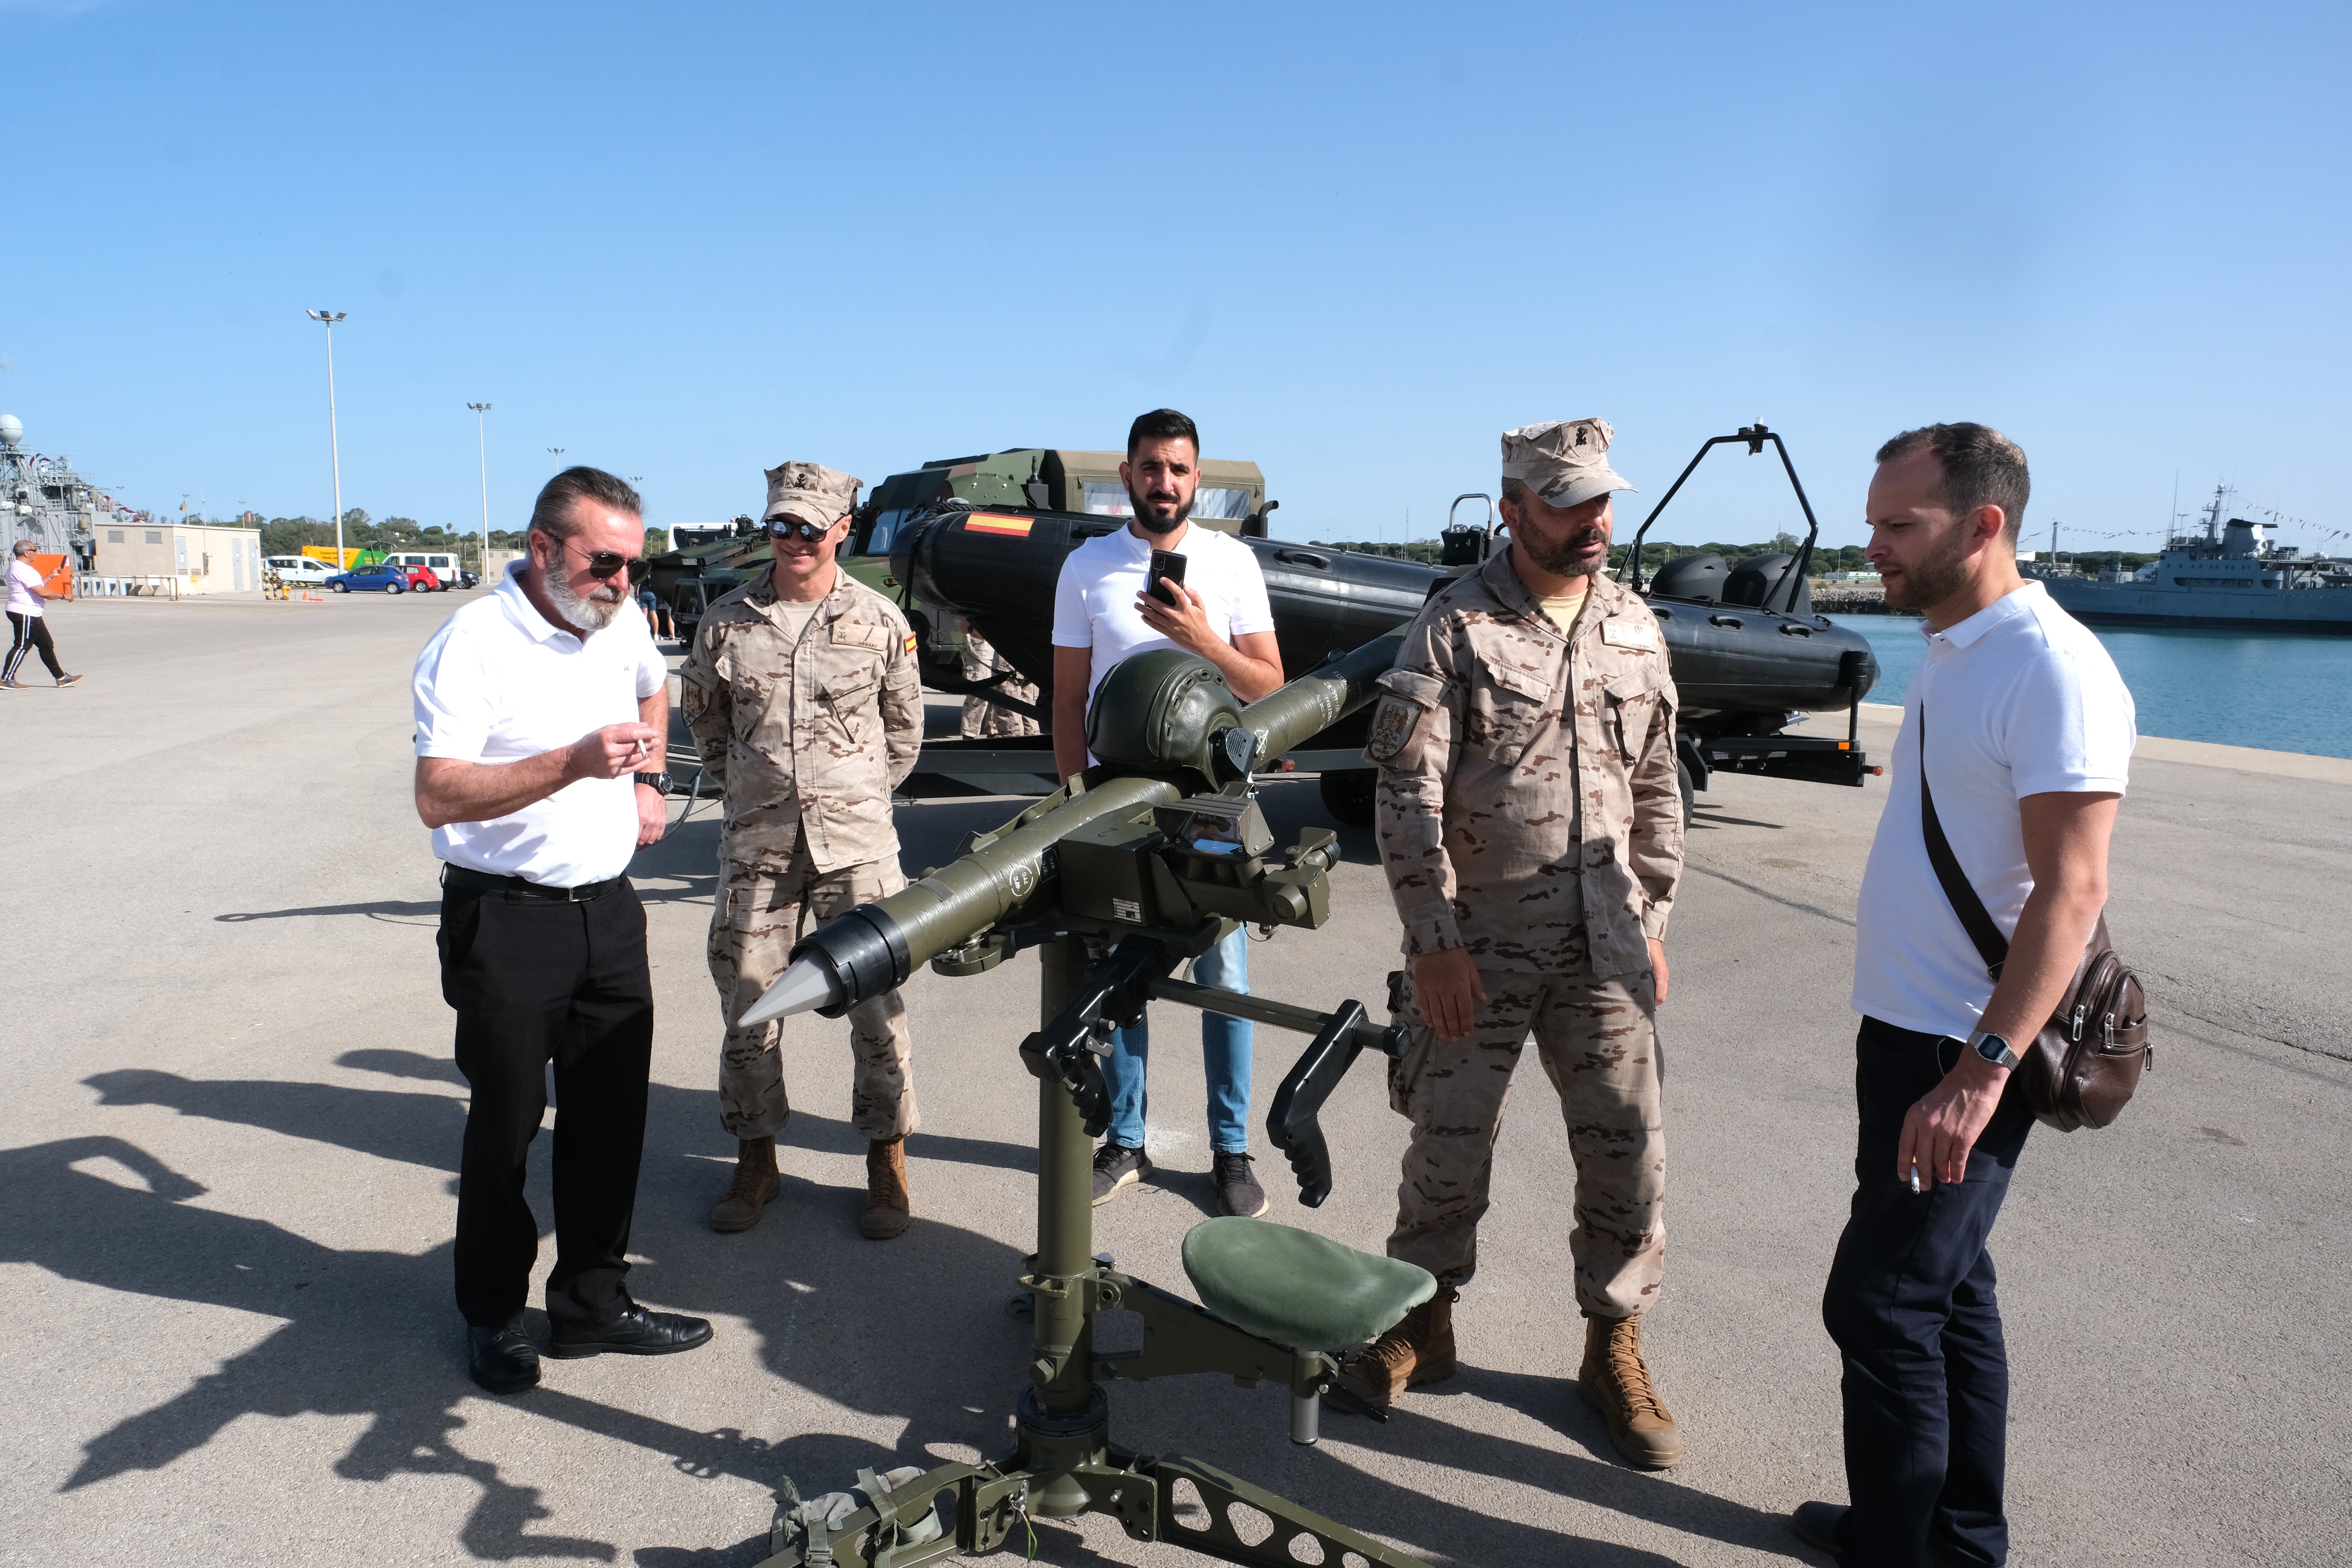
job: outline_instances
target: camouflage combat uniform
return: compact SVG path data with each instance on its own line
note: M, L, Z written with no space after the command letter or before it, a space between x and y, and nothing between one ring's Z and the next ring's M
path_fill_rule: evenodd
M1562 1105L1577 1172L1571 1254L1579 1301L1589 1317L1627 1319L1651 1304L1663 1275L1664 1146L1650 938L1663 936L1683 857L1682 815L1673 745L1675 695L1659 626L1639 596L1597 574L1566 637L1518 577L1506 551L1433 599L1409 632L1373 718L1366 756L1381 769L1376 829L1409 957L1458 945L1474 956L1486 996L1464 1040L1446 1042L1423 1022L1408 975L1402 1016L1412 1027L1412 1049L1391 1071L1391 1104L1412 1122L1389 1255L1423 1266L1454 1289L1475 1272L1476 1226L1487 1208L1492 1154L1512 1073L1529 1033Z
M1036 686L1020 677L1014 666L968 625L963 626L962 676L968 681L982 681L1003 674L1009 677L993 689L1006 698L1034 705L1039 700ZM961 717L961 734L967 739L1023 738L1040 733L1037 721L974 694L965 697Z
M922 710L912 634L896 605L844 573L795 638L780 614L769 575L729 593L707 610L681 674L682 709L708 771L722 783L725 816L708 956L726 1023L719 1082L721 1123L742 1141L772 1136L790 1114L779 1046L782 1022L741 1031L731 1021L774 981L803 930L904 887L889 795L912 770L921 742ZM856 1068L851 1123L868 1141L897 1139L918 1127L904 1005L895 991L849 1010Z

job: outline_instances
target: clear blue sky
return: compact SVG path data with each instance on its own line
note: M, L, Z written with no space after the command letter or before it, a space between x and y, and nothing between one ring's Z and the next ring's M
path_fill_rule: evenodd
M1622 537L1704 437L1761 417L1787 434L1832 543L1856 542L1871 450L1892 432L1937 418L1982 418L2022 442L2036 471L2029 535L2161 530L2178 472L2184 507L2225 479L2252 504L2349 531L2352 13L2340 6L1753 6L213 5L0 2L11 200L0 249L0 408L136 505L326 516L330 501L321 333L302 308L334 308L345 504L466 528L478 519L472 400L488 400L492 521L515 527L557 458L643 476L651 522L697 521L754 507L763 465L810 458L877 479L931 458L1020 445L1117 447L1135 412L1170 403L1199 419L1210 455L1257 459L1291 537L1423 536L1456 491L1493 489L1499 430L1540 418L1602 415L1617 426ZM1745 456L1696 480L1661 530L1681 539L1765 537L1794 517L1784 490Z

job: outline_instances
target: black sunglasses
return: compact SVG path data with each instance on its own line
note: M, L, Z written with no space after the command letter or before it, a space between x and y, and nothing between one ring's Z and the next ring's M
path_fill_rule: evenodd
M608 580L625 568L632 584L649 572L650 562L645 556L626 557L615 552L600 551L583 553L590 574L600 581ZM568 541L558 541L567 552L572 548Z
M822 541L839 522L821 525L803 520L797 521L779 518L769 521L766 528L772 537L782 539L794 539L812 543Z

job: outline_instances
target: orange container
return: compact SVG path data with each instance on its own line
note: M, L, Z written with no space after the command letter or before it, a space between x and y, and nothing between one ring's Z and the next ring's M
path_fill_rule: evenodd
M33 552L28 559L44 578L43 588L47 596L57 599L72 599L74 580L69 556L62 553Z

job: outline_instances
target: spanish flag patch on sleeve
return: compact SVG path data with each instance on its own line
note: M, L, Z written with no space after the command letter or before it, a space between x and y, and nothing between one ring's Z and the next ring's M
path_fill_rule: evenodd
M918 642L917 637L910 633L904 637L902 650L905 654L911 656L915 653Z

